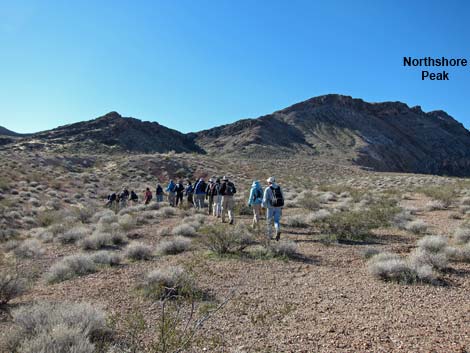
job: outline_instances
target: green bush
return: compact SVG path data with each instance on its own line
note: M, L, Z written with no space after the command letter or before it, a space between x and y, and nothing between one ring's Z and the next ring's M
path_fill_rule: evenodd
M219 255L234 253L239 253L254 242L254 239L252 234L247 227L241 224L238 224L234 227L220 224L218 225L207 226L200 229L200 232L202 236L201 241L209 250Z

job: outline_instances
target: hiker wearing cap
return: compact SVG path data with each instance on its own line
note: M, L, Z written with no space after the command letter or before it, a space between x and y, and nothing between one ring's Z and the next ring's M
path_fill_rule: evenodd
M175 206L176 190L176 185L172 179L170 179L169 183L167 186L166 190L168 193L168 201L170 205L170 206L174 207Z
M138 201L138 195L133 191L135 190L131 190L130 195L130 199L135 205Z
M213 216L219 218L221 217L222 211L222 196L220 193L221 183L220 178L215 179L214 187L213 206Z
M263 199L263 190L258 180L252 182L252 184L248 201L248 205L253 209L253 217L252 228L259 227L260 214L262 201Z
M187 183L185 191L185 195L187 196L187 200L189 207L195 206L194 205L193 197L193 193L194 191L193 186L190 180L187 180Z
M203 178L200 178L198 182L196 184L194 190L195 207L198 209L203 209L205 205L205 200L206 190L207 186Z
M276 241L279 241L280 237L280 220L282 213L282 208L284 205L284 199L282 191L280 186L275 182L275 178L273 176L267 179L268 186L265 189L262 203L262 207L267 209L266 215L267 223L267 233L268 239L272 240L272 224L274 223L276 234Z
M229 221L230 225L234 223L234 216L233 212L234 204L234 195L236 191L235 185L224 175L220 189L220 193L222 197L222 213L221 215L223 224L225 221L225 214L228 213Z
M162 186L158 183L156 187L156 201L159 202L163 202L164 193L163 190Z
M177 207L179 203L181 208L183 205L183 199L185 188L182 181L180 179L176 185L175 191L176 193L176 205Z

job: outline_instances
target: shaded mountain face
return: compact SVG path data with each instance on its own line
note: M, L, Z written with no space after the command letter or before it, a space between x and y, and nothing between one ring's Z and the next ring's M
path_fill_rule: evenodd
M367 103L362 100L340 95L326 95L308 100L257 119L245 120L197 133L193 136L198 145L210 152L251 155L256 156L272 156L278 153L314 155L332 161L348 161L380 171L425 173L464 176L470 175L470 133L459 123L443 111L423 112L420 107L410 108L405 104L399 102Z
M0 126L0 135L5 136L9 136L16 137L14 136L19 136L22 134L17 133L7 129L7 128Z
M202 149L196 145L192 139L178 131L167 128L155 122L145 122L132 118L124 118L116 112L112 112L93 120L62 126L55 129L33 134L23 143L32 148L46 148L73 151L105 152L122 151L144 153L167 152L172 151L179 152L193 152L204 153Z

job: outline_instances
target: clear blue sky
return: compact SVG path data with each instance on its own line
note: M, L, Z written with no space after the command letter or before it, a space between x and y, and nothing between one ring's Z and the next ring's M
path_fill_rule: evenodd
M354 1L272 0L204 0L142 1L98 0L94 1L0 0L0 125L19 132L34 132L81 120L88 120L114 110L126 116L155 121L184 132L195 131L246 118L264 115L311 97L329 93L345 94L371 101L402 101L410 105L421 105L425 111L443 109L470 128L470 67L450 70L450 82L421 82L419 69L403 68L403 56L441 56L470 58L468 17L470 10L469 1L398 1L358 0Z

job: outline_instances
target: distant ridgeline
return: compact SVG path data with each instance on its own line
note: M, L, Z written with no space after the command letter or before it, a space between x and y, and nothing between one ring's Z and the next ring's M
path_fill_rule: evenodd
M468 67L468 60L465 58L448 58L444 57L434 58L430 57L418 58L408 57L403 57L403 66L408 67L449 67ZM448 71L444 70L437 72L431 72L427 70L421 70L421 80L429 80L433 81L436 80L441 81L450 79Z

